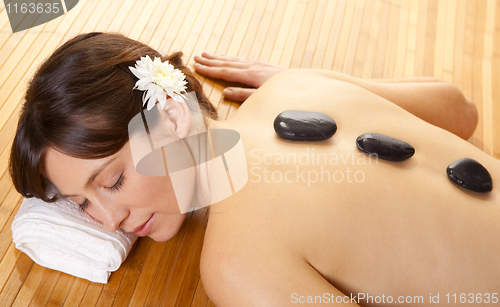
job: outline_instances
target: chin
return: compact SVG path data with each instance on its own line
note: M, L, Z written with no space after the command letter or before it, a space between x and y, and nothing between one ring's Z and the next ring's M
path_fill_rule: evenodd
M174 221L170 223L164 228L157 229L156 231L152 231L152 233L148 235L151 239L157 242L164 242L169 240L173 238L179 231L185 219L186 214L183 214L183 215Z
M165 242L169 240L174 237L176 233L172 234L174 235L157 234L155 234L149 235L150 238L156 242Z

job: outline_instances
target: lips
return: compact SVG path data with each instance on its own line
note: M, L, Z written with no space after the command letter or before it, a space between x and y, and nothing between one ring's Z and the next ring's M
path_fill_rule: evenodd
M143 224L135 229L134 230L133 232L136 233L137 236L142 237L147 236L151 230L152 228L155 216L155 214L151 214L153 215Z

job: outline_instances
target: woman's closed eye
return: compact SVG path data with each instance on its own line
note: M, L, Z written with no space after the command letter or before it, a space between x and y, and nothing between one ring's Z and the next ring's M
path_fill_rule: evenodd
M112 191L117 191L123 186L124 180L124 174L122 173L114 185L110 187L106 187L104 188L109 189ZM89 202L89 201L87 198L83 203L79 204L78 203L80 211L85 211L88 206Z
M111 189L112 190L117 191L123 186L124 180L124 174L122 173L114 185L110 187L106 187L107 189Z
M83 203L79 204L78 204L80 211L84 212L88 206L89 201L87 198Z

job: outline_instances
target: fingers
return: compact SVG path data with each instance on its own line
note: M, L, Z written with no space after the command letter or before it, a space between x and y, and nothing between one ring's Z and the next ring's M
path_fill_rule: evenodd
M247 61L239 58L222 55L217 55L219 56L213 55L205 52L200 56L196 55L194 58L195 62L199 63L203 65L214 67L228 67L244 69L248 68L251 64Z
M210 77L224 80L238 82L254 87L258 88L272 76L277 73L285 69L285 68L277 65L265 62L222 55L213 55L205 52L200 56L196 55L194 58L196 62L195 65L195 69L198 73L206 75Z
M248 97L256 91L256 89L246 88L233 87L229 87L225 89L224 88L223 94L226 99L229 99L234 101L241 102L245 101Z
M227 67L215 67L199 64L201 63L196 63L194 67L195 67L196 72L207 76L212 78L224 80L234 82L239 82L244 84L248 84L248 74L241 70L242 69Z
M250 60L245 58L235 57L230 56L221 54L222 55L215 55L207 52L203 52L202 55L204 57L210 59L212 59L224 61L234 61L245 62L249 62Z

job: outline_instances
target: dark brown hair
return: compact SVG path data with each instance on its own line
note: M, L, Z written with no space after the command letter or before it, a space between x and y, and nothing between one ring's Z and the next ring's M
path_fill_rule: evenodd
M128 140L128 125L130 120L143 109L142 96L143 92L133 88L137 79L127 69L143 56L161 57L162 61L167 60L186 75L187 92L195 91L203 114L216 120L217 112L203 93L201 85L192 72L182 63L181 52L164 57L157 51L138 41L130 39L120 34L95 32L76 36L58 48L40 67L30 82L27 90L11 152L9 169L15 188L25 197L36 197L48 202L55 201L59 196L49 197L46 193L51 184L43 174L43 159L47 148L54 148L72 157L84 159L95 159L107 157L119 151Z

